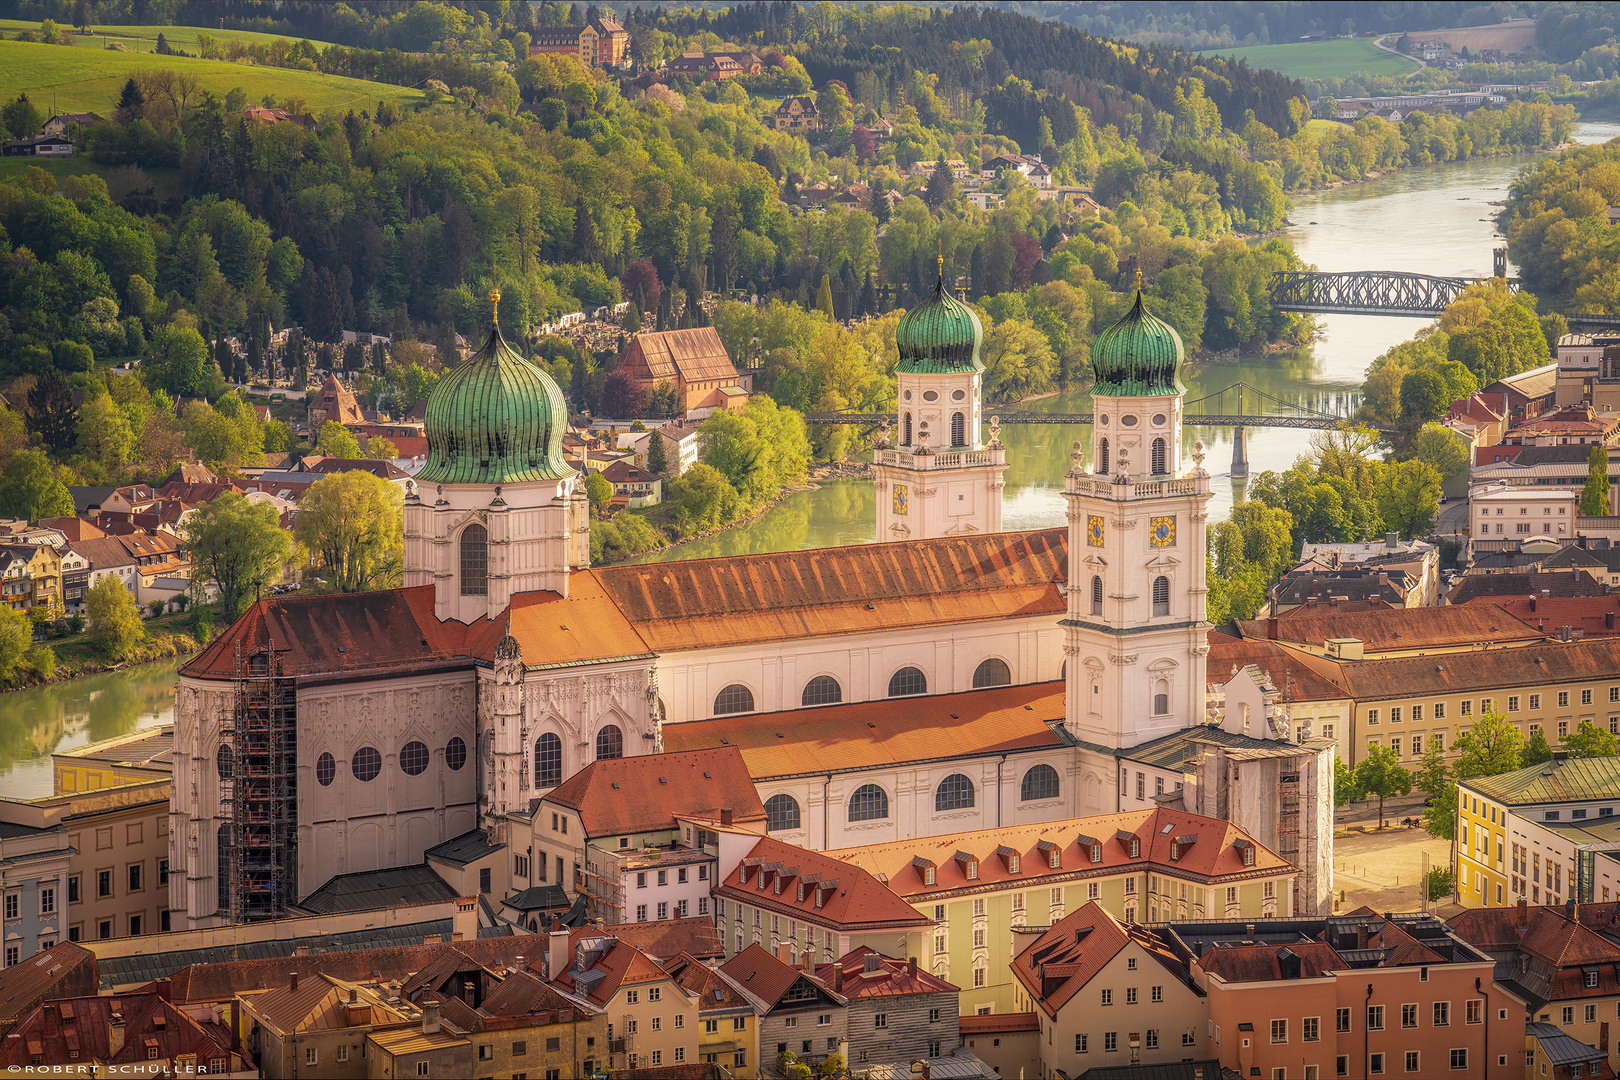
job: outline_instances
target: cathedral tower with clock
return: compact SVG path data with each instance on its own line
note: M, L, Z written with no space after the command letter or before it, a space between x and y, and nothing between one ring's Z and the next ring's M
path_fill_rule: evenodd
M1205 540L1210 489L1201 444L1194 447L1192 470L1183 469L1181 439L1185 388L1178 377L1185 350L1175 330L1146 311L1139 283L1134 305L1118 323L1099 334L1092 347L1094 421L1091 471L1085 470L1079 442L1065 483L1070 541L1065 639L1066 725L1082 741L1114 748L1133 746L1204 722L1207 657Z
M877 498L877 541L913 540L1001 532L1003 480L1007 460L993 419L990 444L981 442L983 364L979 356L984 330L970 307L950 296L944 286L942 259L939 280L932 294L905 314L896 328L898 399L898 447L881 446L874 454L873 468Z

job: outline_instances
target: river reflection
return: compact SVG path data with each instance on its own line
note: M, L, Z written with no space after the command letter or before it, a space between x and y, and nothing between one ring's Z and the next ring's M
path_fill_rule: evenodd
M179 660L79 678L42 687L0 694L0 793L10 799L29 799L51 794L54 780L50 754L171 722L173 713L173 691Z

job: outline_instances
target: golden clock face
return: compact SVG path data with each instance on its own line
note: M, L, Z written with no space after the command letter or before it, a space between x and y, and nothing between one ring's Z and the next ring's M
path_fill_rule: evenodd
M896 485L894 489L893 502L893 510L896 515L908 515L908 488L904 485Z
M1159 548L1173 546L1175 542L1175 516L1152 517L1150 528L1150 537L1152 545Z
M1088 546L1101 547L1104 543L1104 522L1102 517L1094 515L1088 518L1087 533Z

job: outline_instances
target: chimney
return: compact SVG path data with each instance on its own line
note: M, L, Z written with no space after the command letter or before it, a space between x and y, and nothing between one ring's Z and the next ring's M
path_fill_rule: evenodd
M1393 549L1398 546L1398 532L1386 532L1385 537L1385 544L1387 548Z
M1517 906L1518 915L1517 924L1517 929L1522 932L1528 929L1528 904L1526 899L1521 896L1518 901Z
M351 1005L357 1003L357 988L351 986L349 989L348 1001Z
M160 999L166 1002L172 1002L172 986L170 978L163 977L156 980L156 990Z
M1356 949L1361 950L1366 949L1368 944L1368 929L1367 925L1363 923L1357 927L1357 942Z
M1611 631L1615 629L1616 622L1614 610L1611 610L1605 613L1605 629Z
M720 808L720 826L727 829L733 825L733 809L729 807Z
M299 986L299 974L296 970L290 973L290 987L291 991L296 992Z
M569 931L555 928L549 935L549 948L547 958L547 978L554 981L559 978L568 965L569 939Z
M125 1040L125 1020L121 1011L114 1011L110 1013L109 1024L109 1047L108 1054L109 1058L116 1057L122 1050Z
M801 954L801 970L807 973L811 970L813 955L813 950L807 949Z
M843 976L841 964L834 960L833 983L833 991L840 994L842 990Z
M909 978L917 979L918 967L918 957L912 956L908 958L907 966Z
M424 1004L422 1011L422 1033L426 1035L437 1034L441 1031L440 1006L437 1002Z
M52 1038L58 1036L57 1017L57 1006L52 1003L46 1003L41 1006L44 1028L44 1036Z
M1537 609L1537 598L1533 593L1529 597L1529 602L1530 610L1533 614Z
M785 963L791 965L793 957L793 946L789 943L784 942L777 945L777 958Z
M456 898L456 907L452 924L452 940L473 940L477 938L478 922L478 902L476 896L463 896Z

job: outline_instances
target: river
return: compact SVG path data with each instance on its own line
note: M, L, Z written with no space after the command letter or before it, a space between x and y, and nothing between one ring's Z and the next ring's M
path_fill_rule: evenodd
M172 722L174 686L179 659L78 678L0 695L0 789L0 794L9 799L30 799L53 794L52 754Z
M1298 224L1281 232L1304 261L1323 271L1396 270L1447 276L1488 276L1492 271L1493 248L1501 244L1490 203L1505 200L1510 181L1533 157L1515 156L1407 170L1366 183L1296 195L1290 220ZM1380 353L1413 336L1424 323L1411 317L1319 316L1320 336L1308 346L1226 362L1188 365L1183 374L1190 402L1242 382L1281 399L1299 401L1330 411L1347 411L1359 404L1359 389L1367 367ZM634 560L647 561L717 557L868 542L875 538L875 498L870 481L846 480L794 494L753 522ZM1064 522L1062 484L1074 440L1090 448L1089 426L1007 425L1001 429L1008 456L1003 524L1008 530L1056 526ZM1209 450L1206 465L1214 476L1211 514L1224 519L1245 482L1230 475L1233 433L1231 428L1192 427L1185 445L1201 439ZM1251 474L1285 468L1308 450L1312 431L1281 428L1249 428L1248 445ZM1089 394L1074 390L1020 407L1033 411L1090 412ZM1578 125L1574 141L1592 144L1620 136L1620 123L1588 122Z

